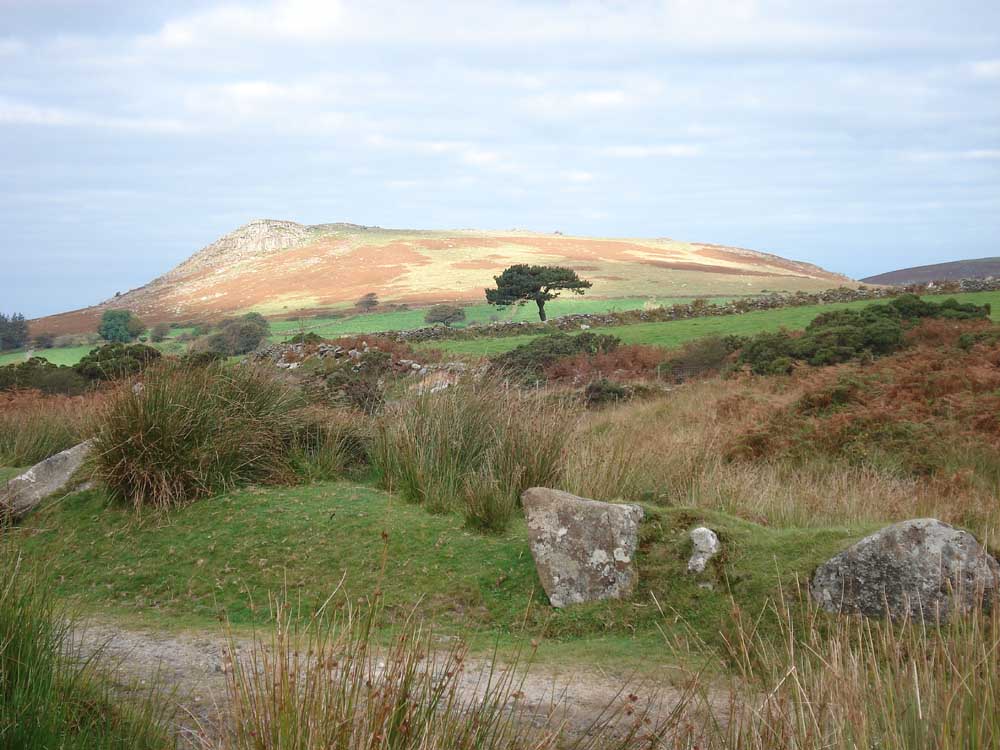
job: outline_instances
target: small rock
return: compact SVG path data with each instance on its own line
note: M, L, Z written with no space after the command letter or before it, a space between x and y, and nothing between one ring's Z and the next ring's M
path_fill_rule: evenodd
M720 551L721 547L719 540L715 532L706 527L697 527L690 532L690 536L693 546L693 553L688 562L687 569L688 573L700 573L704 571L708 561Z
M552 605L559 608L573 604L629 596L636 584L635 555L638 544L638 529L645 512L640 506L606 503L578 497L568 493L548 488L531 488L521 494L528 526L530 547L542 585Z
M972 535L935 519L914 519L891 525L863 539L819 567L813 577L810 587L811 594L823 609L834 613L859 614L878 617L887 614L894 619L910 617L931 621L946 620L952 611L967 612L978 606L990 606L1000 593L1000 563L982 548Z

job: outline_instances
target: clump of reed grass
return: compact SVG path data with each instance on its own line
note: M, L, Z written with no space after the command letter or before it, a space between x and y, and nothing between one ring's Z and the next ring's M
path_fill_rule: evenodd
M504 530L517 507L521 491L533 485L553 486L560 476L560 463L568 432L576 417L572 405L551 396L508 386L501 381L489 378L480 380L466 379L438 393L422 393L386 412L379 421L371 457L382 485L435 512L462 512L470 526L489 531Z
M168 508L244 484L293 482L297 479L293 457L298 423L295 414L301 399L271 375L257 368L219 364L201 368L187 368L180 364L168 362L149 368L139 380L122 385L111 397L101 413L95 437L96 472L113 499L141 508Z
M93 432L95 413L101 397L94 395L79 397L57 396L44 396L37 392L21 392L13 394L5 394L0 404L0 464L10 466L30 466L85 440Z
M471 667L462 642L436 651L432 633L411 617L404 621L387 644L376 635L382 603L377 599L358 609L345 604L332 615L324 610L304 621L285 603L272 603L276 626L266 636L256 632L250 644L239 646L231 636L226 657L227 692L230 720L220 750L569 750L635 750L658 747L674 716L655 723L650 716L649 705L622 700L594 718L585 731L574 737L567 734L557 704L537 711L526 702L522 688L527 666L515 658L507 667L493 661Z
M30 568L12 543L0 539L0 556L5 579L0 586L0 748L12 750L54 748L66 750L166 750L169 745L162 723L162 711L157 711L151 699L136 705L123 705L121 699L113 694L99 673L100 655L82 660L75 654L71 638L71 623L59 609L37 571Z

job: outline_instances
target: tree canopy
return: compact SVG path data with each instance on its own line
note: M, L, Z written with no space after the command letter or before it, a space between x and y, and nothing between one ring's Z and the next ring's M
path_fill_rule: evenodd
M568 290L576 294L582 295L585 289L592 287L591 282L580 279L575 271L564 267L518 264L507 268L498 276L493 277L497 288L485 290L487 303L499 306L505 306L533 301L537 304L540 320L546 321L545 303L557 297L560 290Z
M379 305L379 301L376 292L369 292L358 299L355 303L355 307L363 312L367 312L373 309Z
M0 350L23 348L28 341L29 333L28 325L24 316L18 313L15 313L9 316L5 314L0 314Z
M98 331L102 338L110 342L127 343L133 340L147 329L138 317L128 310L124 309L109 309L103 313Z
M466 320L466 315L464 309L455 305L443 304L439 304L430 308L425 315L425 322L430 325L441 323L446 326Z

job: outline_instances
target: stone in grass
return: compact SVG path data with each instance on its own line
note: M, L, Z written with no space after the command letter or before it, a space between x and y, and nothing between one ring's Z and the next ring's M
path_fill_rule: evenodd
M536 487L524 491L522 497L528 528L531 550L542 585L553 607L561 608L574 604L628 596L634 588L637 578L634 560L638 543L638 531L644 512L640 506L606 503L582 498L558 490Z
M721 551L721 546L718 537L713 530L706 527L697 527L690 532L693 548L693 552L688 562L687 569L688 573L703 573L709 560Z
M991 607L1000 589L1000 564L983 549L972 535L935 519L914 519L891 525L863 539L819 567L813 577L810 588L813 597L826 611L879 617L888 614L891 619L913 618L933 622L946 621L953 612L965 613L979 606Z
M0 488L0 514L17 520L35 508L43 499L64 489L89 455L92 448L92 441L87 441L52 456L33 466L29 470L9 481L5 487Z

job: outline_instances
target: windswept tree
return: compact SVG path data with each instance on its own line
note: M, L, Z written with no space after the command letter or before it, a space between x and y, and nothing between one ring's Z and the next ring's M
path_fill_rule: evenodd
M376 293L370 292L358 299L355 303L355 307L362 312L369 312L380 304Z
M546 321L545 302L556 298L561 290L568 290L575 294L582 295L585 289L592 287L591 282L580 279L575 271L562 267L519 264L507 268L501 275L494 277L496 288L485 290L487 303L501 307L533 301L537 304L540 321Z
M459 306L446 304L439 304L430 308L425 315L425 322L430 325L440 323L448 326L466 320L465 310Z

